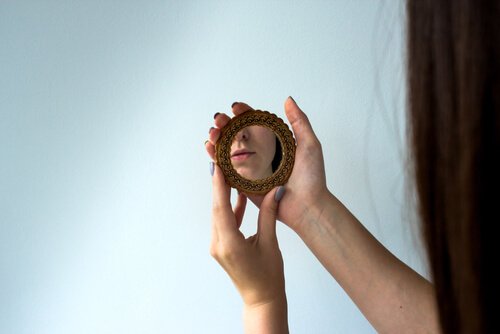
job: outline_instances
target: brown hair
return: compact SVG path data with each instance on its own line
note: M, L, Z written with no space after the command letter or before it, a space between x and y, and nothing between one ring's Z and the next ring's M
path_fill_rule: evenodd
M435 286L442 329L446 333L485 333L500 332L500 322L496 317L495 306L500 300L498 274L494 274L499 263L496 243L500 244L500 239L495 233L499 220L500 196L500 66L500 1L450 0L407 0L408 26L408 88L409 106L408 122L420 216L429 256L432 276Z

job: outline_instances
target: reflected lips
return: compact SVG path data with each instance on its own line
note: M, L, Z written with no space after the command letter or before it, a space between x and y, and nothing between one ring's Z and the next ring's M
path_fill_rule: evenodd
M244 160L251 156L252 155L256 153L243 149L239 149L241 150L236 150L231 156L231 160L240 161Z

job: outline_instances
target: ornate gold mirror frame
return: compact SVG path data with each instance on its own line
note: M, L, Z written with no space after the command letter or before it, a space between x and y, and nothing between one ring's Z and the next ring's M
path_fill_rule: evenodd
M292 133L282 119L271 113L266 111L256 110L249 110L231 119L227 125L221 129L221 134L216 144L216 155L217 163L221 169L225 177L226 183L244 193L251 194L264 194L277 186L284 185L290 177L294 165L296 145L295 140ZM275 134L280 142L282 150L282 156L280 164L274 173L269 177L257 180L250 180L243 177L236 172L231 162L231 146L234 138L239 131L244 128L253 125L264 126L272 130Z

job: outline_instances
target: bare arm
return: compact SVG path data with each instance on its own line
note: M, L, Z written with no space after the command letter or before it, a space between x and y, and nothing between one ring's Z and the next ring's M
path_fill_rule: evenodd
M345 207L340 201L328 192L320 204L311 211L306 223L300 225L300 229L296 231L306 244L330 273L342 287L378 332L385 333L400 333L404 332L425 333L439 333L439 326L433 286L429 282L398 259L371 235L364 227Z
M293 229L302 239L324 266L342 287L377 331L384 333L403 333L414 332L435 333L440 332L434 290L430 283L398 259L376 240L336 197L327 189L322 150L321 144L315 135L306 115L302 112L293 99L288 98L285 103L285 110L297 140L297 161L287 187L287 195L282 199L281 208L294 208L295 212L278 211L278 218Z
M283 294L283 299L269 303L251 306L245 306L243 311L244 327L245 333L271 334L288 333L287 308L286 296Z

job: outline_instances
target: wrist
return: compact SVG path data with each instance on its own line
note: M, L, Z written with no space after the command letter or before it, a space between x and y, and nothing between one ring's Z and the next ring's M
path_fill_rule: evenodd
M266 302L249 305L245 304L243 313L245 329L245 333L288 333L287 304L286 295L283 294L283 296Z
M247 310L252 310L267 306L269 307L274 306L286 305L287 304L287 300L285 291L283 291L276 295L271 298L266 298L268 299L258 302L247 302L243 299L244 309Z
M304 240L320 232L323 228L324 223L331 218L332 212L333 214L338 203L340 203L336 197L327 189L326 189L320 193L310 205L308 205L308 209L304 215L302 222L296 226L291 228Z

